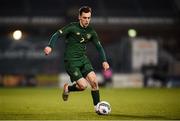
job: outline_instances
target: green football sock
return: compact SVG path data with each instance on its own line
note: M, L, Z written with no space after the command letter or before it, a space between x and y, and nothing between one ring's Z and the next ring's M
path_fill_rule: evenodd
M93 97L93 102L94 106L98 104L99 101L100 103L100 97L99 90L94 90L96 91L91 91L92 99Z
M72 84L74 85L68 86L68 88L69 92L74 91L83 91L81 90L80 89L76 87L76 84Z

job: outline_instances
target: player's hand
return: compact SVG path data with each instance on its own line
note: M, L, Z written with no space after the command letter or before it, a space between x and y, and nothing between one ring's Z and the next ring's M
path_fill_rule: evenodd
M102 63L102 65L104 69L104 71L108 70L109 68L109 66L108 61L107 63L106 61Z
M44 51L45 55L49 55L51 53L52 49L51 47L47 46L44 48Z

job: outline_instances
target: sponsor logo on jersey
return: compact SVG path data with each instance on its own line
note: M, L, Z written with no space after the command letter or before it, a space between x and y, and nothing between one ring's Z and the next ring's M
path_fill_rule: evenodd
M84 42L85 40L82 36L80 43Z
M78 72L76 70L74 73L75 76L78 76Z

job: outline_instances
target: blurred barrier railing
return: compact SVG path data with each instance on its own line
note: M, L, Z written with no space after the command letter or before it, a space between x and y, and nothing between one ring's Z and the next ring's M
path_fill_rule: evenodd
M94 24L128 24L171 24L169 25L176 23L177 20L175 18L171 18L153 17L93 17L92 22ZM11 17L0 17L0 24L18 24L22 24L27 25L25 24L31 25L35 24L40 25L51 25L62 24L62 23L66 22L66 18L62 17L54 17L42 16L26 17L27 16L21 17L13 16Z

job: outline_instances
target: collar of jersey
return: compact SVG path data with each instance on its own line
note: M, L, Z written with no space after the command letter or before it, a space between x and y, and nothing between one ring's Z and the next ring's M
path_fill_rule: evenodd
M88 26L85 28L80 25L80 21L78 24L81 29L86 29L90 26Z

